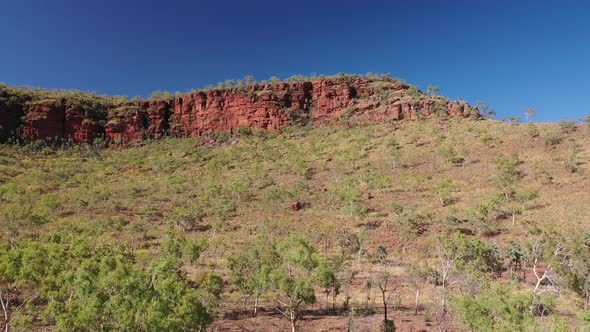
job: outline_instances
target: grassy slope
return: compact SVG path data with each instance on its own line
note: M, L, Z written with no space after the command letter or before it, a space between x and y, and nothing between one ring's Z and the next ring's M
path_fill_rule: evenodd
M460 219L467 218L468 210L499 191L494 184L496 155L516 153L524 163L519 167L525 174L521 187L539 190L539 196L512 225L511 220L501 221L501 234L483 239L503 245L514 239L525 241L534 228L552 228L564 233L588 229L590 214L590 179L588 175L590 158L590 128L580 126L573 132L564 134L558 124L536 124L540 135L531 139L530 126L460 119L445 121L430 119L425 121L396 123L397 128L381 125L352 128L327 127L294 129L282 135L266 139L250 137L219 147L197 147L194 139L167 139L124 150L90 151L59 151L55 153L33 153L11 146L0 146L0 195L6 203L30 206L51 221L22 232L34 235L55 228L71 228L96 233L97 239L115 237L131 242L143 260L156 255L171 210L177 206L201 206L205 213L204 227L188 236L209 238L211 244L199 268L212 269L226 275L225 260L232 250L263 231L280 237L295 233L309 238L321 252L332 252L339 235L344 229L361 235L367 240L366 251L372 253L380 243L397 252L395 272L402 281L407 259L401 260L402 243L396 223L395 204L431 214L426 232L409 244L407 256L416 258L423 253L426 236L453 228L444 221L446 215L453 214ZM271 313L254 318L235 318L233 312L239 310L239 294L230 290L226 291L223 309L226 317L217 321L211 329L276 329L286 327L288 322ZM343 316L326 316L301 322L305 330L343 329L347 322ZM364 287L369 263L363 261L357 279L347 291L352 295L351 303L360 305L365 299ZM423 316L411 317L411 309L395 312L398 327L428 328ZM454 203L442 207L438 193L442 183L451 180ZM559 312L572 318L576 310L570 297L559 300ZM410 289L400 289L400 305L411 308L412 302ZM456 166L448 160L450 146L465 161ZM310 202L309 207L299 211L289 209L291 201ZM561 144L548 145L545 138L554 134L561 136ZM572 174L565 166L572 157L580 169ZM361 324L369 325L378 321L378 316L362 318ZM399 145L399 158L393 158L395 142ZM325 300L319 295L320 302L315 308L324 308ZM363 198L363 193L371 193L372 199ZM187 267L191 274L196 267Z

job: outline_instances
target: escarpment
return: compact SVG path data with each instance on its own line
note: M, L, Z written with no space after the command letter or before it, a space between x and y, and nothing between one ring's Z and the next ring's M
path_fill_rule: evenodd
M77 92L58 92L18 89L0 85L0 140L46 140L56 142L90 143L98 139L106 139L110 145L124 145L136 140L168 136L198 136L213 132L227 132L235 135L242 128L255 128L278 131L296 124L301 125L309 123L353 125L407 119L414 120L436 114L447 117L460 117L479 116L477 109L462 101L450 101L442 97L424 94L408 84L393 79L372 79L364 77L339 77L321 79L305 82L286 82L271 84L255 84L247 86L197 91L175 98L156 100L129 101Z

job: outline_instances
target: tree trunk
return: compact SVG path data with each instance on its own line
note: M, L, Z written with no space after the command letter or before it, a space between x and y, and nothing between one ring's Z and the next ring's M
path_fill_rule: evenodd
M9 323L10 319L9 308L9 299L7 298L5 302L3 298L2 299L3 294L0 290L0 303L2 307L4 318L4 327L3 332L9 332Z
M290 331L295 332L296 332L297 328L296 330L296 319L292 313L291 315L291 326L292 330Z
M420 293L420 289L419 287L416 291L415 300L415 306L414 315L416 315L418 314L419 298Z
M256 295L255 300L253 315L256 317L257 315L259 303L259 295Z
M335 308L336 292L334 291L332 295L332 309L333 311L337 310Z
M385 295L385 291L382 291L382 299L384 307L384 320L386 321L388 320L387 303Z
M245 314L247 313L246 304L247 300L249 296L245 296L242 300L242 306L244 315Z

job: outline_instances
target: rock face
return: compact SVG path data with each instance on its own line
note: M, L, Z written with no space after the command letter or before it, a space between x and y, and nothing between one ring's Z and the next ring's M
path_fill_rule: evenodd
M129 103L125 105L114 108L110 111L108 121L105 126L106 136L110 143L117 145L126 144L132 141L150 138L161 138L169 133L169 128L172 105L172 102L167 100L156 100L154 101L143 101L135 103Z
M289 126L304 117L309 110L312 86L310 82L304 83L283 83L272 86L252 86L244 89L236 88L221 90L211 90L207 92L196 92L176 99L175 102L172 134L186 136L198 136L208 132L226 132L235 133L240 127L257 128L271 130L279 130Z
M434 114L451 117L479 116L477 110L463 102L447 100L441 97L426 95L404 83L388 79L378 80L359 77L341 77L316 80L312 82L297 82L247 86L194 92L174 99L131 102L117 105L88 105L71 103L67 100L51 101L24 99L17 102L0 89L0 140L15 135L23 139L66 140L82 143L90 143L104 135L110 145L124 145L136 140L161 137L166 135L183 136L200 136L211 132L237 134L243 128L254 128L279 131L295 124L317 123L353 125L407 119L414 120Z
M25 136L35 140L42 139L56 140L64 137L65 119L65 107L56 103L48 102L46 103L38 103L27 106L24 112L26 115L22 129L22 134Z

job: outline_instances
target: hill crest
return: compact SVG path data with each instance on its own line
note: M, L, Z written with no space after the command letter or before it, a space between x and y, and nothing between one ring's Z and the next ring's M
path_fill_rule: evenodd
M126 145L135 140L152 139L170 135L183 137L217 134L224 132L230 135L238 135L241 130L261 129L275 131L280 131L293 125L314 123L356 125L410 119L414 120L436 114L448 117L479 117L479 110L463 101L451 101L441 96L423 93L413 86L399 80L386 77L342 76L288 82L256 83L234 87L193 91L181 96L162 95L154 99L131 101L75 91L59 91L29 90L0 86L0 140L45 140L55 142L91 143L98 139L104 139L112 146Z

